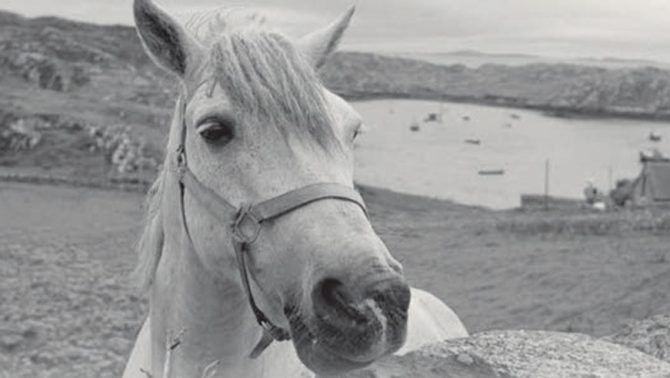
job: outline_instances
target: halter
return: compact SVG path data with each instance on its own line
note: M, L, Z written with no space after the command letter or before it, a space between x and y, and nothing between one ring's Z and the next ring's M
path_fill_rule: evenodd
M356 190L340 184L332 183L317 183L305 186L255 204L244 203L235 206L198 180L188 166L185 146L187 127L183 118L186 102L180 99L182 110L182 127L180 133L180 142L176 152L176 168L175 173L180 185L180 209L182 224L189 243L192 249L193 244L187 223L184 207L184 194L187 189L197 202L231 230L232 240L243 288L256 320L264 331L262 337L250 354L250 358L257 358L274 340L283 341L291 339L289 331L281 328L272 323L257 305L251 290L246 260L246 255L251 253L250 247L257 239L265 223L278 218L299 208L320 200L333 199L351 202L359 206L367 216L367 211L361 196Z

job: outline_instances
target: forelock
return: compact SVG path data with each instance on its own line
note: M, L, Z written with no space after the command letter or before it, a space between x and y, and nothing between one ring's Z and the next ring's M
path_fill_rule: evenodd
M237 111L243 114L259 118L263 123L276 126L287 137L290 133L311 136L324 147L332 147L338 144L331 125L332 121L324 97L324 89L313 67L285 36L263 27L264 20L256 15L244 15L237 10L228 9L213 15L194 19L189 27L202 44L210 50L208 66L205 75L211 75L213 80L226 92Z

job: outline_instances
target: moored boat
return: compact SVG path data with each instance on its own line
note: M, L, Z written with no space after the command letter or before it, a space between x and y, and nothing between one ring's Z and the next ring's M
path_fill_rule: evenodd
M490 170L481 170L478 172L480 176L481 175L487 175L485 176L492 175L503 175L505 174L505 170L503 169L494 169Z

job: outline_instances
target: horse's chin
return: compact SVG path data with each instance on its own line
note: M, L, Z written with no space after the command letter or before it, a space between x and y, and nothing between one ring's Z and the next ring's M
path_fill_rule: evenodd
M297 353L300 359L305 366L315 373L321 375L331 375L345 373L349 371L363 368L374 362L375 360L365 362L357 361L353 361L345 357L341 356L325 347L308 345L311 343L294 343Z
M292 339L298 356L304 365L317 374L330 375L344 373L353 370L363 368L371 364L381 357L392 353L400 348L405 341L405 330L404 326L399 337L391 342L387 340L381 341L381 336L370 348L366 347L358 351L351 351L351 345L347 346L337 342L328 336L329 331L323 329L323 325L319 325L319 321L306 322L304 317L295 315L290 317ZM382 329L380 333L386 333L387 329Z

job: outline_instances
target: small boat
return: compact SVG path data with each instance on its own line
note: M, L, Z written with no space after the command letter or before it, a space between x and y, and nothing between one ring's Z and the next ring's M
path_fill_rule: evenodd
M475 145L479 145L481 144L481 140L477 139L467 139L466 138L465 143Z
M462 117L463 121L468 121L470 120L470 116L464 116Z
M649 140L654 142L658 142L661 141L662 137L661 135L652 131L649 135Z
M440 104L440 105L437 112L432 112L428 113L426 117L424 118L424 122L426 123L430 122L443 123L443 115L446 111L444 108L443 104Z
M480 175L504 175L505 171L502 169L496 169L494 170L481 170L477 173Z
M515 113L511 113L510 115L510 119L511 118L516 120L521 119L521 116Z
M409 128L412 132L416 132L420 130L420 126L419 126L418 122L413 122L410 126L410 128Z

